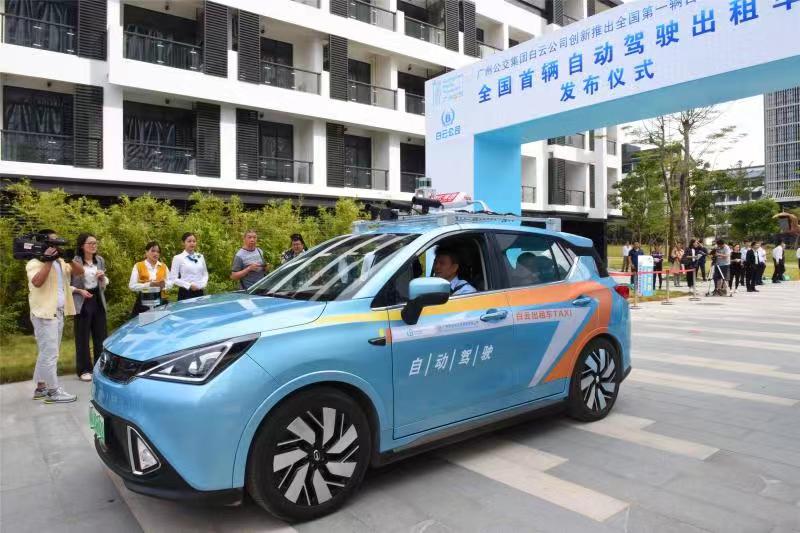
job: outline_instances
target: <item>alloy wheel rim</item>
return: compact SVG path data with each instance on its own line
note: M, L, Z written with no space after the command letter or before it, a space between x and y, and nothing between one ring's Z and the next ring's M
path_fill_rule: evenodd
M345 413L329 407L322 407L314 410L309 410L295 417L284 429L273 452L272 470L277 490L294 505L313 506L327 503L347 487L357 467L360 447L357 430Z
M604 347L592 351L585 359L584 366L580 379L580 388L585 406L592 412L602 412L613 399L617 390L616 376L618 371L613 357Z

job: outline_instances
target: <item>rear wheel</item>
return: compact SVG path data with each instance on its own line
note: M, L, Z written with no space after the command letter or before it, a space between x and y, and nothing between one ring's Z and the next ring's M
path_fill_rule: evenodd
M594 421L604 418L611 410L616 400L621 379L622 371L619 354L611 342L604 339L594 339L583 350L577 361L570 384L570 392L568 402L568 412L571 417L583 421Z
M371 451L371 436L367 418L357 403L344 393L332 388L317 388L302 392L282 403L263 423L254 442L248 467L247 488L254 501L273 514L285 520L309 520L329 513L341 506L360 484L368 465Z

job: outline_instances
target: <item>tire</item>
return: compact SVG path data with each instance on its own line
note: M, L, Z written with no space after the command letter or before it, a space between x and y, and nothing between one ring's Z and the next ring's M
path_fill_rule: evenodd
M360 485L370 461L372 445L372 437L367 417L354 399L334 388L320 387L303 391L281 403L263 422L255 439L249 457L246 482L247 490L255 502L277 517L287 521L306 521L331 513L340 507Z
M602 419L610 412L616 400L621 382L622 372L620 357L614 345L606 339L594 339L584 347L576 363L570 385L567 410L570 417L582 421L590 422Z

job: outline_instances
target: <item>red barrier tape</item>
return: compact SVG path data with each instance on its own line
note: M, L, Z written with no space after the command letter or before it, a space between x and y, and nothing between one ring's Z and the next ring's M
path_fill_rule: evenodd
M666 275L673 274L691 272L693 272L697 269L684 269L677 271L644 271L638 272L639 275L658 274ZM629 277L638 273L634 271L632 272L610 272L609 274L610 276L625 277Z

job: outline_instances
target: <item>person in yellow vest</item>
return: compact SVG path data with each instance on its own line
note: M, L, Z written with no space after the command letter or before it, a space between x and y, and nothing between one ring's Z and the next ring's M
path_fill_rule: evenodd
M65 316L76 315L70 283L71 275L84 275L83 265L74 261L68 263L59 256L63 253L59 248L52 246L46 249L41 259L32 259L25 265L28 282L30 315L38 350L33 379L36 383L33 400L42 400L46 403L66 403L75 401L77 396L66 392L59 385L57 374L57 364ZM49 230L40 230L40 234L47 237L49 241L57 241L56 231Z
M150 292L150 288L160 288L160 304L167 303L167 291L171 289L172 283L169 278L169 268L159 260L160 256L160 245L155 241L150 241L145 248L145 260L136 263L132 270L129 282L129 288L138 294L130 317L134 317L151 308L142 304L142 292Z

